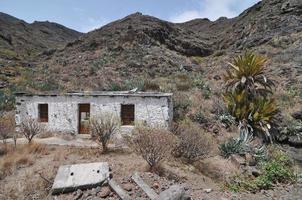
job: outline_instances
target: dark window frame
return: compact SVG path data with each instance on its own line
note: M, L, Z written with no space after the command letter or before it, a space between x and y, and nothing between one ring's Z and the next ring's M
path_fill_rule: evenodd
M123 126L127 126L127 125L129 126L134 125L135 119L135 104L121 104L121 122ZM130 116L129 114L130 111Z
M38 104L38 114L39 122L41 122L45 123L49 121L49 109L48 104L42 103L40 104Z

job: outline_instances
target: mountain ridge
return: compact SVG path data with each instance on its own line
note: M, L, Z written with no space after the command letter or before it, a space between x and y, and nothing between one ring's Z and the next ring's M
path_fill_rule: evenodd
M176 74L185 72L192 73L203 73L204 78L213 83L214 87L224 84L220 78L228 61L234 56L247 50L253 51L266 56L270 59L270 67L269 72L280 81L282 88L294 87L299 89L302 87L301 66L302 61L300 57L302 42L302 2L294 0L263 0L246 10L237 17L229 19L222 17L215 21L204 19L197 19L182 23L173 23L139 13L135 13L113 22L93 31L83 34L78 33L71 37L67 36L61 38L58 46L54 45L43 45L35 55L20 59L22 63L13 63L24 70L34 71L37 76L32 81L38 85L49 81L44 72L52 79L56 80L56 87L48 87L48 89L63 90L109 90L113 82L121 83L125 80L142 78L153 79L172 76ZM13 80L21 74L15 73L9 77L4 78L5 86L18 85ZM28 84L18 89L27 90L41 90ZM8 67L14 64L2 62L3 66ZM38 22L34 25L42 29L43 25ZM214 76L218 80L211 80ZM16 82L21 85L25 84Z

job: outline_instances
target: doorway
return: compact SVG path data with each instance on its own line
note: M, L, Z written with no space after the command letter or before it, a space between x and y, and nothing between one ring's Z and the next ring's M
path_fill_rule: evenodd
M79 134L89 134L89 128L90 112L90 104L79 104L79 131L78 129Z

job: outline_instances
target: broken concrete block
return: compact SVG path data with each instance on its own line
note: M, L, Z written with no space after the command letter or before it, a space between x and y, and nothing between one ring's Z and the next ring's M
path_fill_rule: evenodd
M108 163L102 162L96 163L79 164L71 165L64 165L59 167L59 168L52 187L52 194L56 194L74 191L78 189L88 189L99 186L104 182L110 177L110 172Z
M160 193L158 200L186 200L191 198L186 195L184 188L178 185L173 185L168 189Z

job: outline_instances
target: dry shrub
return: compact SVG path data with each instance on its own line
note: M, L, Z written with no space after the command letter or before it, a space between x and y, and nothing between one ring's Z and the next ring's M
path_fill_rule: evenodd
M169 131L158 128L144 127L138 127L133 131L133 135L131 139L129 140L130 144L129 146L138 154L141 155L151 168L151 170L155 169L162 160L167 157L173 148L174 143L174 139L173 135Z
M212 136L205 132L197 125L191 122L191 121L186 120L182 122L181 122L178 127L176 131L176 135L178 136L178 143L175 149L174 148L174 153L176 156L185 158L188 163L191 163L202 158L203 158L211 152L213 143L213 139Z
M5 145L7 139L13 136L14 135L12 135L15 129L15 124L14 117L13 113L9 113L0 118L0 138L3 142Z
M113 114L108 113L97 117L94 117L90 122L90 126L91 138L96 140L97 142L101 144L103 152L104 153L108 150L107 148L107 144L108 142L117 131L117 130L119 126L119 121L117 117Z
M30 144L32 140L36 135L37 135L43 132L44 129L42 125L36 120L29 117L30 118L28 118L21 122L20 129L21 134L23 134L28 141Z

